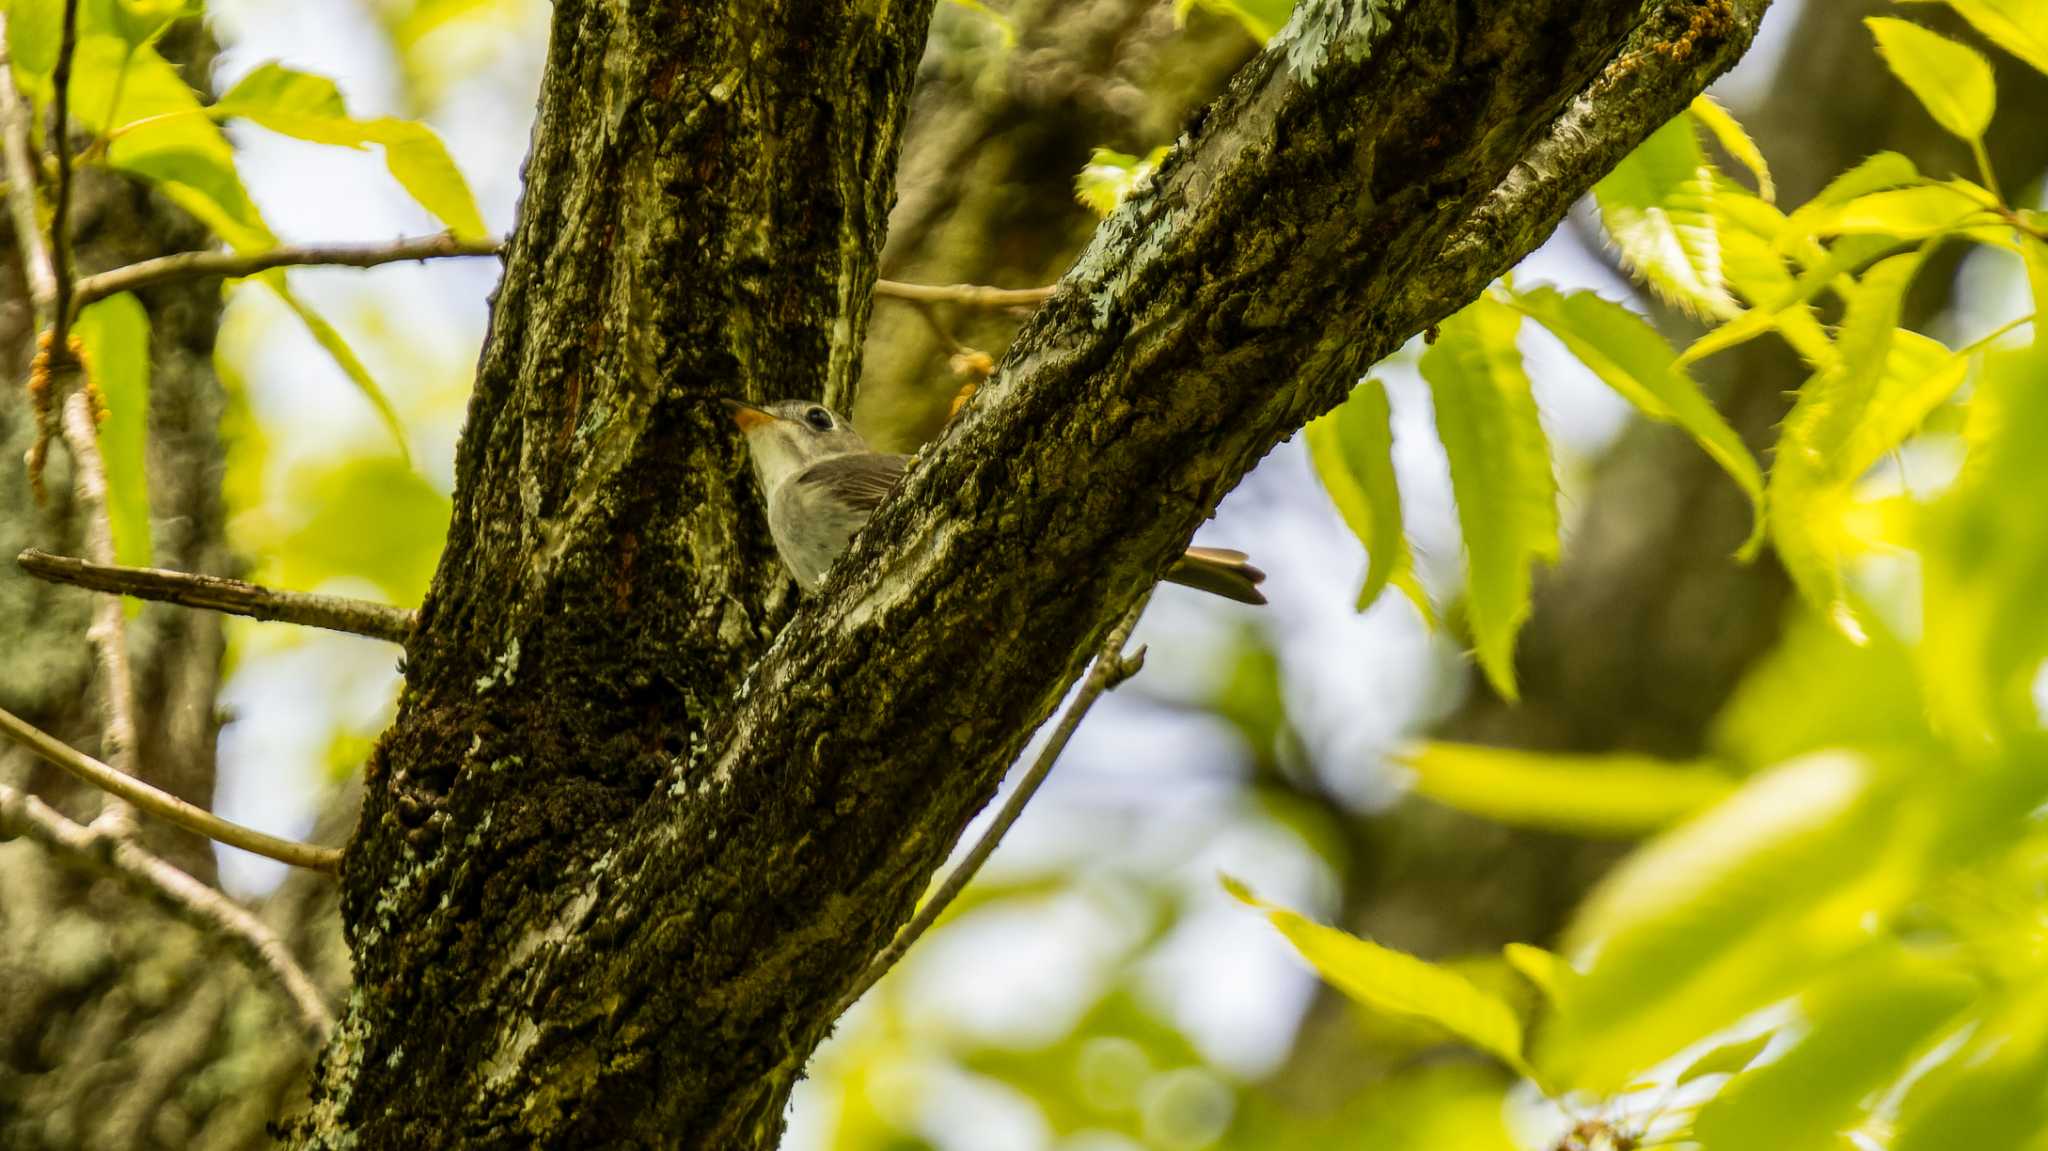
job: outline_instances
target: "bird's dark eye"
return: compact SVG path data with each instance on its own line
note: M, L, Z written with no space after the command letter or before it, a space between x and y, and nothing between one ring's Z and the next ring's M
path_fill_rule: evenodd
M834 424L832 415L828 410L820 406L813 406L804 413L805 422L815 429L822 432L832 430Z

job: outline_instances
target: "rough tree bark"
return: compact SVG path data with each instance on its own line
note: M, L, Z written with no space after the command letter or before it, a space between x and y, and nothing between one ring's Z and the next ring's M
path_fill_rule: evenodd
M200 934L108 879L65 868L33 842L0 843L0 1146L27 1151L85 1148L238 1148L264 1145L264 1124L299 1093L311 1056L271 992ZM79 548L65 454L54 450L47 479L48 504L37 506L19 464L35 428L22 392L0 391L0 451L12 466L0 469L0 552L11 571L0 583L0 631L9 646L0 674L0 705L85 750L95 751L100 723L85 632L91 595L29 579L12 569L11 558L25 546ZM216 433L224 400L211 363L221 303L214 281L163 286L141 293L152 324L151 491L156 557L167 567L232 574L220 490L221 446ZM214 786L217 689L223 648L218 616L150 605L129 625L142 769L151 782L195 803L210 805ZM90 169L81 174L74 210L79 265L87 273L209 243L205 229L136 182ZM320 887L295 884L268 915L331 989L346 983L346 960ZM101 795L11 747L0 752L0 777L84 818L96 811ZM25 379L34 331L19 261L9 260L0 292L0 348L16 380ZM212 879L212 845L193 835L146 819L139 824L147 845L197 877ZM214 52L209 36L188 22L161 45L201 85ZM12 227L0 220L0 243L13 252Z
M811 1L684 20L640 6L559 3L527 189L461 449L451 539L409 650L407 695L367 774L366 807L343 877L357 988L295 1135L302 1146L771 1146L791 1083L831 1023L829 1009L894 926L1091 648L1249 466L1283 436L1340 400L1363 367L1466 301L1549 232L1578 193L1745 49L1764 0L1514 0L1486 7L1425 0L1313 0L1198 122L1155 180L1105 225L1057 294L1025 327L994 382L911 474L816 600L791 611L733 435L706 400L719 394L847 396L854 377L906 93L929 11L924 3Z

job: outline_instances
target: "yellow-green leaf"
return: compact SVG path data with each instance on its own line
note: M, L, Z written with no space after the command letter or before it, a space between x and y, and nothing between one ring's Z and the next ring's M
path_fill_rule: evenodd
M1894 947L1882 947L1810 990L1799 1003L1809 1031L1789 1051L1769 1064L1741 1076L1700 1109L1692 1129L1702 1151L1748 1151L1831 1146L1838 1131L1855 1126L1863 1116L1858 1103L1902 1075L1942 1027L1972 1001L1979 986L1953 966Z
M151 527L146 463L148 443L150 392L150 320L139 300L131 293L122 293L95 302L80 312L74 329L82 343L88 371L107 414L98 431L108 487L108 506L117 563L149 567L152 556Z
M1868 17L1865 22L1875 36L1879 51L1892 71L1944 129L1968 141L1980 141L1995 111L1995 82L1989 62L1977 51L1905 20L1885 17Z
M1764 482L1761 469L1745 444L1684 371L1668 343L1646 320L1624 307L1585 290L1564 295L1545 285L1512 296L1514 304L1557 336L1578 359L1647 418L1681 427L1742 489L1753 505L1753 530L1737 552L1743 559L1753 556L1763 540L1764 526Z
M1862 639L1866 632L1846 594L1842 567L1850 544L1842 523L1854 482L1906 437L1961 384L1968 364L1935 341L1897 327L1905 291L1924 258L1924 252L1892 257L1870 268L1853 291L1838 343L1840 362L1808 379L1784 425L1769 484L1773 541L1795 583L1814 606L1852 638Z
M1985 205L1961 187L1962 181L1881 191L1858 197L1815 217L1820 233L1888 236L1901 240L1918 240L1953 232L1987 221Z
M275 292L302 322L316 341L329 355L372 406L389 431L402 459L410 464L410 450L405 430L395 409L368 369L356 355L344 336L316 310L303 302L290 287L284 269L272 269L254 277Z
M1324 979L1354 1001L1376 1011L1436 1024L1464 1041L1499 1058L1522 1074L1533 1074L1522 1057L1522 1027L1511 1006L1454 971L1327 926L1258 899L1243 883L1226 876L1223 883L1234 897L1265 914L1268 919Z
M1093 148L1089 163L1076 177L1075 190L1077 201L1102 217L1108 216L1132 190L1150 177L1167 152L1167 146L1159 146L1142 158L1101 147Z
M1513 660L1515 638L1529 611L1533 564L1554 561L1558 554L1557 490L1547 443L1516 341L1521 315L1491 297L1483 297L1442 324L1438 340L1422 356L1419 370L1431 387L1439 436L1447 452L1468 564L1467 603L1479 663L1496 690L1509 700L1517 697Z
M1760 197L1767 202L1775 200L1774 186L1766 160L1759 148L1731 113L1711 96L1703 93L1694 99L1688 111L1715 139L1730 156L1750 170L1756 179Z
M1801 252L1823 229L1821 225L1833 210L1864 195L1918 183L1922 178L1911 160L1897 152L1881 152L1872 155L1833 179L1812 199L1789 214L1777 242L1779 250L1789 255Z
M1962 16L1986 39L2012 53L2038 71L2048 75L2048 6L2037 0L1946 0L1949 6ZM1900 0L1900 2L1940 2L1940 0Z
M1305 437L1317 475L1348 526L1367 549L1369 568L1357 601L1357 610L1366 610L1389 584L1400 587L1428 619L1431 615L1426 596L1413 574L1412 558L1404 532L1400 500L1392 459L1391 411L1383 383L1375 378L1359 384L1345 404L1306 426Z
M1467 744L1426 742L1411 746L1393 758L1415 774L1414 791L1437 802L1497 822L1596 836L1641 836L1666 828L1713 805L1733 790L1733 781L1713 769L1627 754L1571 755L1521 751Z
M1737 310L1725 287L1719 239L1714 218L1715 172L1707 161L1690 118L1681 114L1663 126L1594 187L1594 198L1605 230L1625 265L1662 297L1688 313L1727 317Z
M487 234L472 192L436 134L422 123L389 118L362 120L350 118L338 88L326 78L268 63L252 71L207 112L216 119L235 117L247 119L280 134L327 145L360 148L373 143L382 146L388 170L415 200L461 238L478 239Z
M1717 1074L1735 1074L1747 1068L1770 1043L1774 1035L1770 1031L1756 1036L1715 1046L1688 1064L1675 1078L1675 1085L1681 1086L1698 1079Z

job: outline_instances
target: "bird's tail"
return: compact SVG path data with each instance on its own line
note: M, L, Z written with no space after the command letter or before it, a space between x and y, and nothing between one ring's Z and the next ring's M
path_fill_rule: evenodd
M1191 546L1164 576L1166 580L1251 605L1262 605L1268 602L1257 586L1265 579L1265 573L1250 563L1248 555L1237 550Z

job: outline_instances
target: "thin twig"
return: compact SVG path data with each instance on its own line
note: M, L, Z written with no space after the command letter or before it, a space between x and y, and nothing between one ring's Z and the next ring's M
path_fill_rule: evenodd
M176 253L142 261L78 279L73 292L74 311L109 295L170 282L216 276L226 278L242 277L281 267L318 265L366 268L390 263L454 257L481 257L501 254L503 242L497 239L461 240L447 232L435 235L400 239L386 244L281 246L251 253L206 250Z
M0 153L4 153L8 203L18 245L22 249L25 276L40 326L48 321L54 290L49 253L44 248L36 196L38 183L32 151L29 114L12 80L11 61L5 48L5 18L0 16Z
M321 993L279 937L256 916L227 897L135 843L73 821L33 796L0 782L0 838L22 835L40 844L69 864L116 876L204 935L227 944L249 967L272 980L290 1004L309 1040L316 1046L323 1042L335 1022Z
M69 145L69 85L76 47L78 0L65 0L59 48L52 75L53 90L50 141L57 161L49 244L52 276L51 311L51 354L57 363L70 358L68 339L73 268L68 230L71 205L72 163Z
M920 303L948 303L964 307L994 309L1035 306L1054 295L1057 285L1018 289L1009 289L967 284L943 285L926 285L883 279L876 282L875 292L876 296Z
M28 548L16 558L25 573L45 581L147 600L353 634L403 644L410 634L415 614L408 609L342 596L278 590L234 579L162 569L107 565Z
M98 661L103 710L102 754L115 770L132 777L140 777L136 757L138 737L133 708L133 687L127 650L124 611L119 599L105 598L95 603L86 635ZM84 541L87 552L100 562L112 562L114 553L104 465L98 450L96 418L92 396L81 386L64 397L60 421L62 438L73 462L73 481L84 526ZM114 826L124 826L131 818L124 806L110 801L101 817Z
M1145 649L1141 647L1127 658L1121 654L1151 593L1147 590L1106 637L1087 676L1046 744L985 832L942 883L884 949L875 956L831 1012L834 1017L842 1015L884 976L940 917L982 867L1040 787L1087 713L1101 696L1134 675L1143 665Z
M279 838L224 820L208 811L121 772L74 749L9 712L0 709L0 734L95 787L124 798L139 808L213 840L292 865L325 872L338 871L341 851Z

